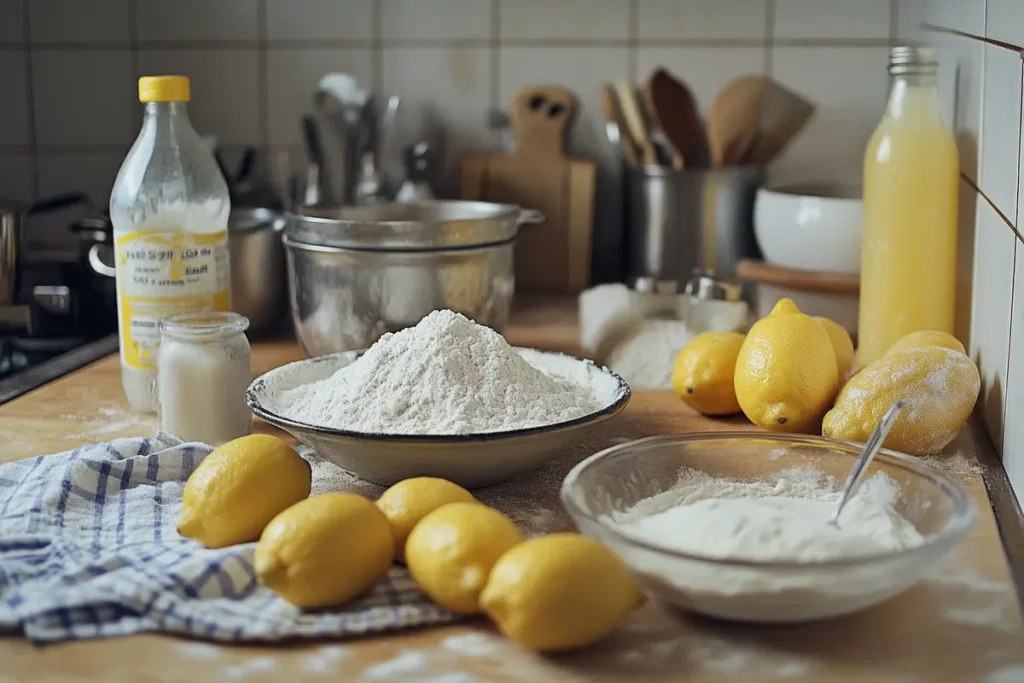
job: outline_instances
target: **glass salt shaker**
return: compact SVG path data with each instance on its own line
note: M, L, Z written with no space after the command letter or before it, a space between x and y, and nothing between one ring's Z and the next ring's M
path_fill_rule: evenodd
M227 312L202 312L174 316L160 321L160 342L157 358L156 397L161 430L188 442L200 442L215 446L252 432L252 416L243 396L251 380L250 346L245 334L250 322L243 315Z
M690 332L695 335L707 331L742 331L749 325L749 306L742 298L742 290L739 283L716 277L711 272L695 270L692 278L686 284L679 317L685 321Z

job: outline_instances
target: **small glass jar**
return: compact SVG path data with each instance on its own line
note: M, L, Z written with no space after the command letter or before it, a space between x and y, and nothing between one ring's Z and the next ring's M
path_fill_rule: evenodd
M732 281L716 277L713 273L699 270L695 270L692 277L685 286L685 297L681 302L680 316L694 335L709 331L744 331L750 324L750 310L747 302L742 299L742 290L740 285Z
M244 334L249 324L248 318L235 313L203 312L174 316L160 321L160 343L157 359L156 397L161 429L187 442L200 442L215 446L252 432L252 415L245 402L245 392L251 380L250 344Z

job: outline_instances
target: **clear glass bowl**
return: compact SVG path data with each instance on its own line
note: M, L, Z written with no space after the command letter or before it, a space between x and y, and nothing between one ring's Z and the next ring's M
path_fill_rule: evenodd
M674 488L683 468L740 481L775 481L793 468L812 468L841 486L860 451L860 445L813 436L741 432L711 432L647 438L611 447L582 461L565 477L561 492L562 502L581 531L615 551L649 593L673 604L714 617L751 622L796 622L839 616L877 604L912 587L961 540L974 519L975 506L964 490L939 471L911 457L886 450L880 451L865 476L884 471L900 488L894 506L925 538L924 544L907 550L811 564L720 559L685 553L634 536L614 521L638 502Z

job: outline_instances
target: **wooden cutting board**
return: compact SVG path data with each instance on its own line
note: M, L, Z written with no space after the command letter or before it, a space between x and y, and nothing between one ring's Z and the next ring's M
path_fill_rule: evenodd
M537 225L521 225L515 251L516 291L551 292L575 292L586 288L590 281L591 242L596 171L596 163L567 157L565 153L566 132L577 110L576 100L571 93L553 86L530 86L517 93L512 102L509 114L516 145L513 152L463 158L460 164L460 194L462 198L512 204L541 212L545 220Z

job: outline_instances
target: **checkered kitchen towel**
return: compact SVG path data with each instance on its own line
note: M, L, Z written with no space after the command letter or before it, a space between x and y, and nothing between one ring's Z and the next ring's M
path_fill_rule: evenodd
M127 635L147 631L173 632L210 639L235 642L368 633L450 621L455 618L420 594L405 570L395 567L370 595L335 610L304 613L277 597L257 582L252 567L254 543L210 551L175 532L185 480L211 448L159 434L154 438L123 439L0 466L0 631L21 631L34 642ZM306 451L313 470L313 493L342 488L337 480L345 474Z

